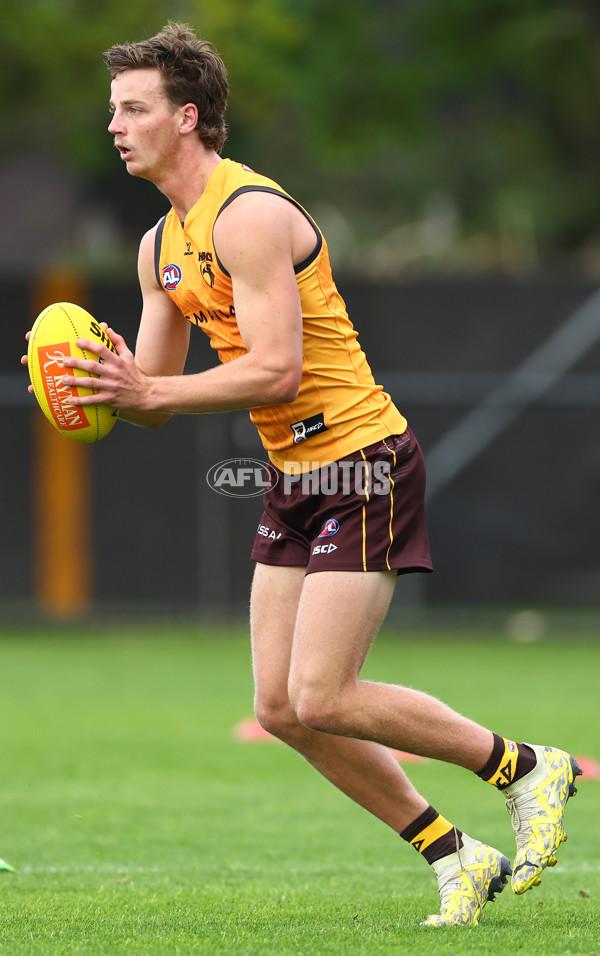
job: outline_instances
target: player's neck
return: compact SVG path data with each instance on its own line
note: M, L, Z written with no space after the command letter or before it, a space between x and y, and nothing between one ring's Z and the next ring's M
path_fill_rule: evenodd
M185 162L171 168L162 181L154 183L169 200L179 219L183 221L190 209L194 206L201 196L214 170L221 161L220 157L215 151L203 149L190 157Z

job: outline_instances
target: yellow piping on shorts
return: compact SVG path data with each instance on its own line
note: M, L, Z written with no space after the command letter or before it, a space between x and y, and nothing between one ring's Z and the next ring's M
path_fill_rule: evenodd
M386 554L386 560L387 568L391 571L391 567L389 563L389 555L393 542L394 537L393 532L393 509L394 505L393 500L393 495L395 484L390 474L391 489L390 492L390 513L389 530L390 542ZM395 451L392 451L393 457L393 467L396 468L396 455ZM384 445L390 450L384 440Z
M363 570L367 572L366 553L366 504L364 504L362 508L362 516L363 552ZM366 458L362 449L360 449L361 455L367 466L367 472L365 488L367 504L369 500L368 485L368 465L366 461Z

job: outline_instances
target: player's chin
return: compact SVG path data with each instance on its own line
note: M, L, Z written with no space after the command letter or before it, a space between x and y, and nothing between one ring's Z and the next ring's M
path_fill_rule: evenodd
M126 161L126 169L129 175L136 178L141 178L151 180L151 171L140 165L136 165L135 161Z

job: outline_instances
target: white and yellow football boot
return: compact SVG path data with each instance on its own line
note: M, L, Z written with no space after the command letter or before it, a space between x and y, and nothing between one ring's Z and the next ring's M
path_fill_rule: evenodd
M510 861L497 850L475 840L463 833L463 847L431 864L437 875L441 904L440 914L431 915L419 925L426 926L445 926L462 925L477 926L482 909L486 902L495 900L495 894L501 893L511 872Z
M582 772L574 757L563 751L548 747L528 744L536 752L537 764L533 770L503 790L507 801L507 806L516 835L517 852L514 863L511 884L514 894L521 894L540 883L540 876L545 867L556 865L556 850L567 838L562 825L566 801L577 792L574 781Z

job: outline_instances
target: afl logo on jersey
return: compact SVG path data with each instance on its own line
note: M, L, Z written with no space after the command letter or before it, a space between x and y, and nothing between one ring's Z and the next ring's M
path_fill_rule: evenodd
M181 269L175 264L172 263L163 267L162 271L164 288L169 291L171 291L175 289L181 280L182 276Z
M322 530L318 536L320 538L327 537L332 535L336 533L339 529L339 522L335 519L328 519L325 524Z

